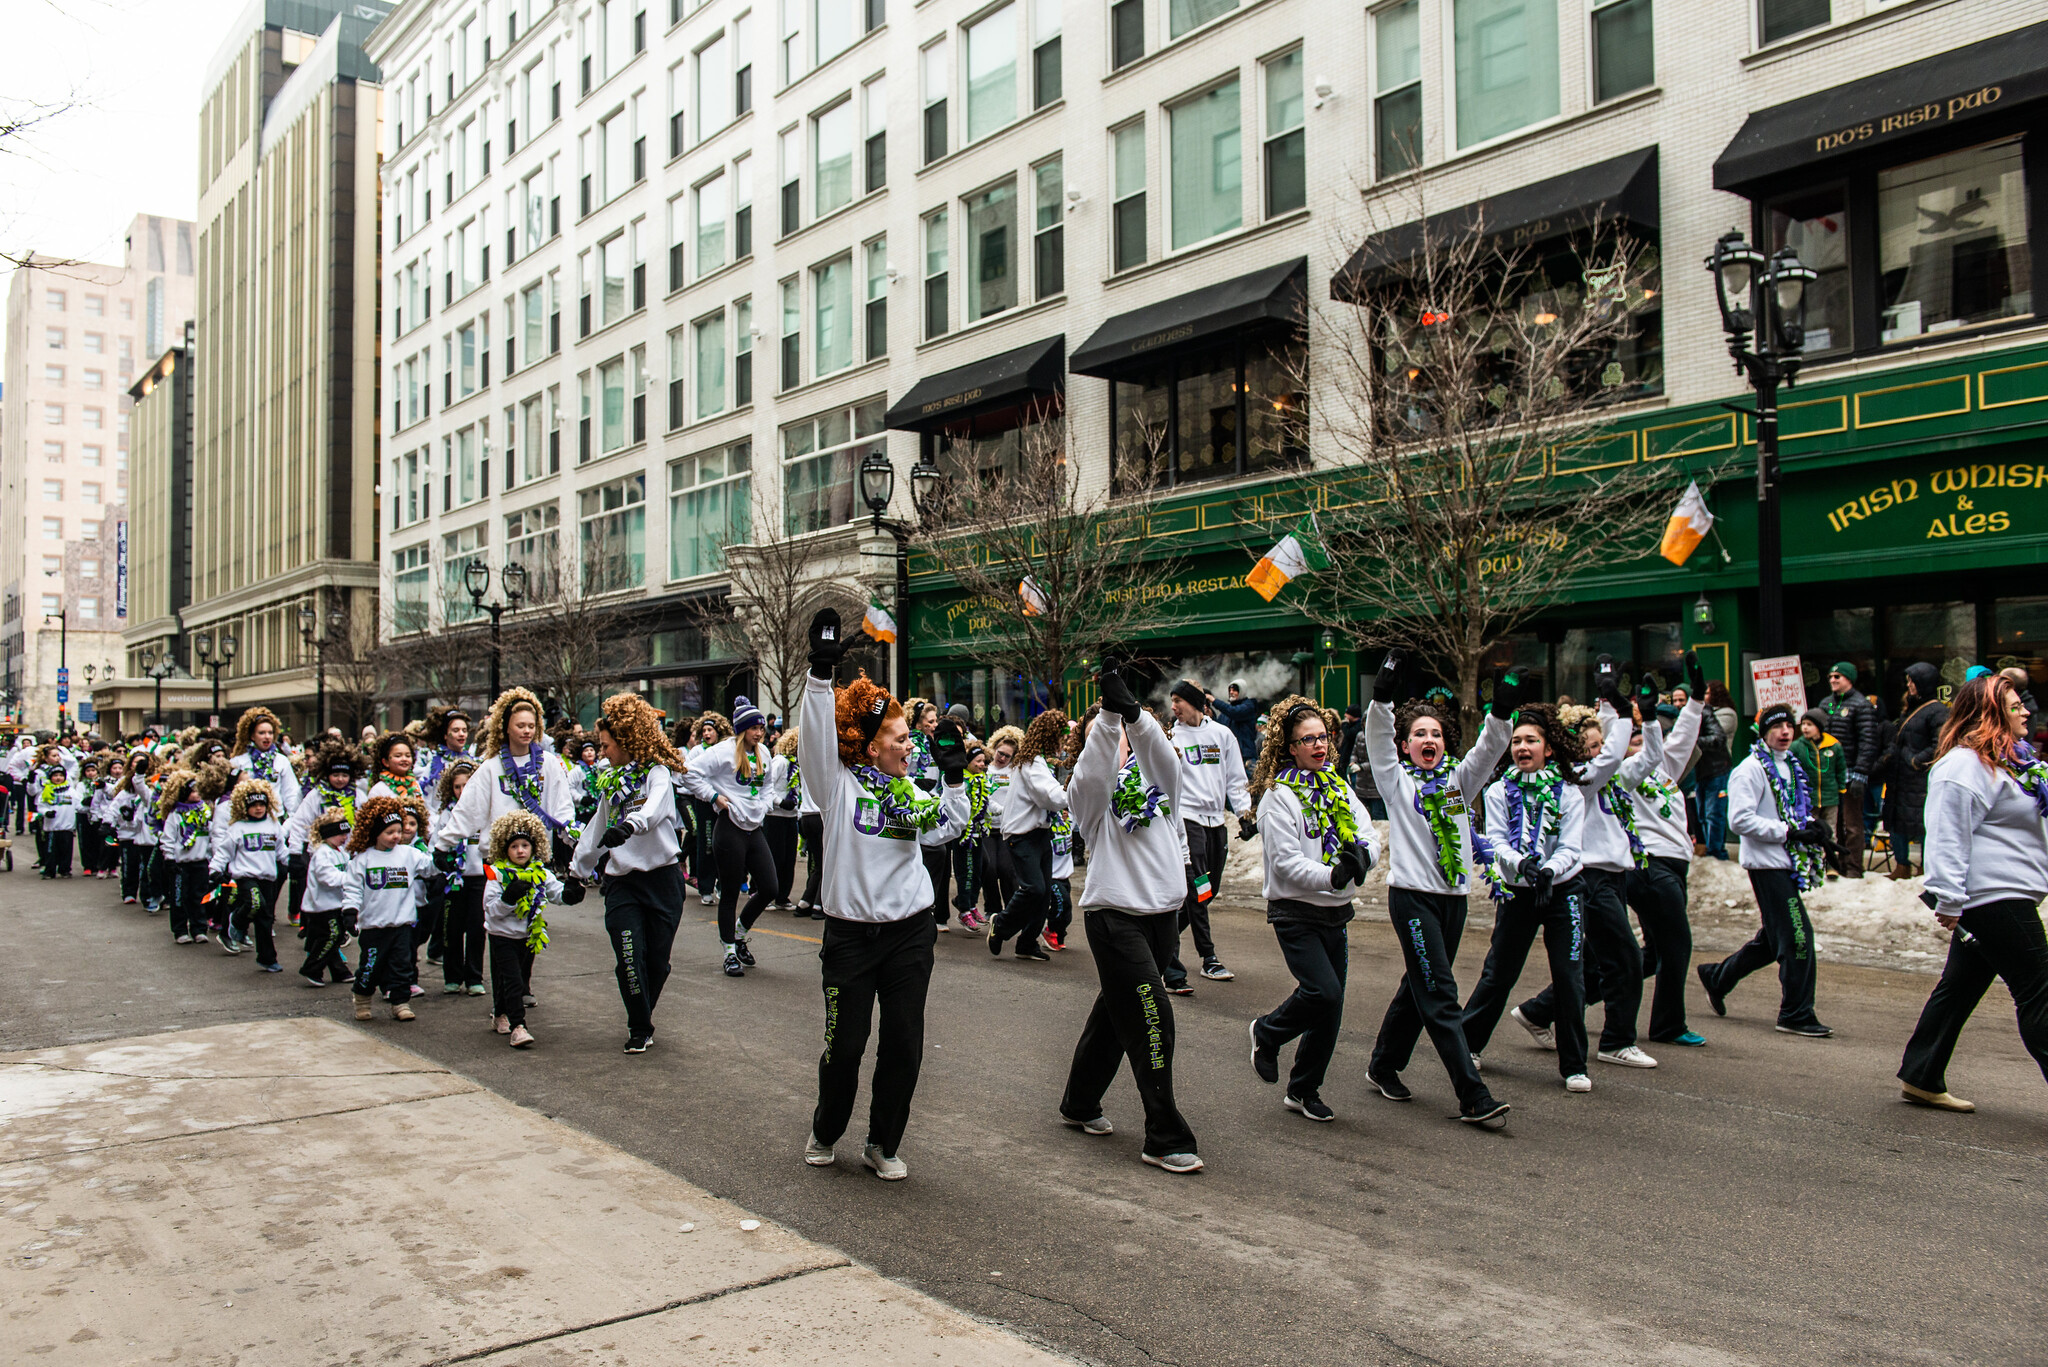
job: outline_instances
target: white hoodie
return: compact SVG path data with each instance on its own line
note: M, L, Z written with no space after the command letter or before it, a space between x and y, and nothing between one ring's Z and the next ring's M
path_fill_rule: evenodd
M511 812L528 810L514 793L513 782L506 770L511 761L509 754L504 751L480 762L451 812L447 813L433 842L435 850L453 850L461 840L485 835L497 818ZM574 805L566 769L558 754L535 747L541 754L541 782L540 807L553 821L571 830L575 825ZM520 763L531 763L532 751Z
M325 840L315 840L309 850L307 886L301 910L306 913L336 914L344 909L351 862L345 848L329 845Z
M609 852L606 867L608 876L644 872L676 864L679 848L674 779L664 764L652 764L637 793L626 795L620 824L629 832L625 842L607 851L601 840L612 821L615 798L608 793L601 798L577 845L570 869L580 878L593 878L598 857Z
M1733 768L1728 787L1729 823L1739 836L1739 864L1745 869L1792 869L1792 861L1786 842L1790 826L1779 818L1772 788L1754 751ZM1768 751L1788 792L1794 792L1796 763L1788 751Z
M357 911L359 928L374 929L416 924L417 908L425 902L433 869L431 856L409 843L402 842L391 849L382 851L373 847L353 857L350 863L343 904L344 909Z
M1642 753L1657 755L1649 771L1626 789L1635 807L1638 833L1649 855L1691 862L1694 847L1686 821L1685 799L1676 786L1703 725L1704 703L1693 699L1681 712L1668 741L1664 741L1661 722L1653 718L1644 722Z
M233 822L215 834L208 871L216 878L224 874L233 879L275 880L279 875L280 827L274 819L267 817L260 821L248 820Z
M278 811L292 812L303 795L303 786L291 759L280 745L267 752L267 772L258 773L254 767L258 753L252 746L250 750L230 757L230 765L237 775L237 783L244 776L257 777L270 784L277 796Z
M1358 885L1351 884L1341 891L1333 887L1334 869L1323 860L1321 834L1310 835L1308 818L1296 792L1277 782L1263 792L1257 810L1264 862L1264 896L1269 903L1282 900L1303 902L1313 906L1341 909L1350 905ZM1382 854L1371 817L1348 783L1339 780L1335 789L1349 805L1361 841L1366 845L1375 866Z
M2038 905L2048 894L2048 829L2033 801L2006 770L1989 768L1975 751L1960 745L1936 761L1930 770L1925 811L1925 888L1937 897L1937 912L1953 916L1996 901L2023 898Z
M1648 753L1647 745L1633 758L1626 753L1633 728L1632 718L1619 714L1604 700L1598 710L1603 732L1602 750L1582 766L1583 779L1578 788L1584 803L1583 855L1585 868L1625 874L1636 866L1621 819L1602 808L1602 793L1611 780L1621 786L1606 800L1613 802L1649 772L1656 759Z
M885 825L877 803L838 756L835 699L830 682L806 674L800 719L799 760L804 783L819 805L824 834L822 902L834 918L867 923L899 922L928 910L932 885L924 870L915 829ZM937 800L956 829L965 829L969 809L964 785L943 785Z
M1087 841L1090 871L1079 903L1084 910L1102 907L1141 916L1177 912L1186 895L1186 834L1180 815L1181 794L1187 785L1186 770L1156 719L1142 710L1136 723L1127 725L1119 714L1102 711L1093 724L1066 790L1076 829ZM1111 801L1122 777L1119 753L1121 739L1128 734L1142 781L1161 788L1166 806L1148 825L1127 832Z
M770 790L772 756L765 744L754 746L755 777L743 778L738 775L735 741L727 739L691 757L682 781L686 791L699 801L715 804L721 795L726 801L726 816L741 831L758 830L766 816L771 801Z
M1389 886L1415 892L1463 896L1469 893L1470 872L1474 868L1469 810L1480 803L1482 791L1510 740L1509 723L1488 713L1477 738L1461 761L1446 755L1432 775L1448 770L1447 800L1460 847L1460 868L1467 871L1454 885L1446 881L1437 863L1435 839L1418 804L1418 786L1402 765L1395 742L1393 707L1377 699L1368 706L1363 732L1370 769L1388 810L1390 847Z
M1043 757L1034 757L1030 762L1013 766L1010 771L1011 782L1000 811L999 832L1006 838L1021 836L1047 826L1049 811L1069 806L1067 792L1056 780Z
M1170 743L1183 770L1181 787L1182 799L1175 807L1182 818L1209 827L1224 825L1227 811L1243 815L1252 811L1241 753L1234 734L1214 717L1204 717L1193 723L1176 721Z
M1520 879L1518 868L1523 856L1537 854L1542 868L1551 871L1554 884L1561 885L1578 876L1584 866L1583 847L1586 802L1580 789L1566 781L1561 786L1559 815L1525 824L1520 848L1511 843L1506 785L1514 781L1512 771L1484 792L1487 837L1495 855L1495 866L1501 881L1512 887L1531 887Z

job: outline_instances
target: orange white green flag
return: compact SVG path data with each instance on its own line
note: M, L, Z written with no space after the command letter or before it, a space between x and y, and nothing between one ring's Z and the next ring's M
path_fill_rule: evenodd
M1018 592L1023 604L1023 616L1044 616L1050 614L1051 606L1049 600L1034 577L1027 575L1020 581Z
M1690 484L1671 515L1662 538L1659 554L1676 565L1683 565L1694 550L1713 527L1715 519L1707 507L1702 493L1695 481Z
M1330 567L1330 561L1316 528L1314 517L1306 517L1259 560L1247 577L1246 583L1268 601L1272 601L1286 584L1303 575Z
M867 635L876 641L885 644L894 643L897 638L897 623L880 601L871 599L861 626Z

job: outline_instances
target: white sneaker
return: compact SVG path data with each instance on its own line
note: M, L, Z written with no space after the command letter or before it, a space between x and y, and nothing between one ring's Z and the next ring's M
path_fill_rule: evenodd
M700 903L703 905L716 905L717 899L715 895L705 894L700 896Z
M1163 1155L1154 1155L1142 1152L1141 1158L1144 1163L1177 1174L1188 1174L1201 1171L1204 1163L1197 1155L1189 1153L1178 1153Z
M1483 1060L1481 1054L1475 1052L1470 1055L1476 1073L1483 1070Z
M1089 1135L1106 1136L1114 1133L1113 1123L1105 1116L1101 1115L1086 1121L1077 1120L1061 1115L1061 1122L1068 1127L1078 1129Z
M898 1157L881 1154L878 1144L868 1143L863 1150L863 1161L880 1179L887 1181L902 1180L908 1176L907 1165Z
M1646 1069L1658 1067L1658 1061L1633 1044L1614 1051L1601 1050L1596 1053L1600 1061L1621 1066Z
M804 1161L809 1165L818 1167L833 1165L836 1160L836 1153L833 1146L821 1143L813 1133L808 1136L804 1154Z
M1529 1020L1518 1005L1511 1013L1512 1019L1527 1031L1538 1048L1555 1052L1556 1046L1554 1032L1550 1027L1538 1026Z
M1564 1086L1567 1091L1573 1093L1590 1093L1593 1089L1591 1078L1584 1073L1571 1075L1564 1080Z

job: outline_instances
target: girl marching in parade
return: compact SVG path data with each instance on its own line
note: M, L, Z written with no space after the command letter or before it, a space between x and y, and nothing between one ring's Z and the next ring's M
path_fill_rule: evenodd
M548 943L544 906L562 899L566 886L549 872L540 858L548 839L544 825L530 813L519 811L500 816L490 827L487 870L478 881L482 889L482 915L488 939L494 1003L494 1031L508 1037L510 1047L524 1049L536 1042L525 1024L525 999L534 957Z
M1694 652L1687 651L1684 658L1688 699L1667 738L1657 717L1644 715L1638 737L1631 744L1655 755L1648 773L1627 788L1644 856L1628 879L1627 897L1644 931L1644 975L1654 980L1647 1038L1653 1042L1696 1048L1706 1042L1687 1023L1685 1003L1693 943L1688 911L1688 884L1693 848L1683 795L1678 786L1704 725L1705 675Z
M324 988L329 978L337 985L350 980L353 975L340 950L347 936L343 925L351 859L346 848L352 827L351 815L338 807L329 807L314 815L309 825L305 895L300 915L301 936L306 947L306 957L299 973L308 988Z
M526 810L543 821L552 841L575 841L573 801L566 770L560 757L539 745L543 713L537 696L521 686L504 690L489 709L479 745L479 762L452 811L446 814L432 842L438 868L444 873L458 870L463 858L459 847L471 838L481 839L498 817L515 810ZM551 862L551 851L542 851L542 862Z
M155 811L159 857L161 861L163 895L169 906L170 928L177 944L189 944L206 939L206 925L200 905L206 864L211 855L211 811L196 795L197 776L187 769L174 769L164 776L158 792Z
M438 707L428 710L413 770L424 790L430 809L439 814L441 779L450 765L470 759L469 744L472 722L467 712L457 707Z
M775 893L773 904L776 909L801 915L804 911L795 905L795 863L798 851L802 806L801 767L796 757L797 729L791 727L775 743L768 790L769 808L764 828L775 872Z
M1283 1106L1311 1120L1328 1122L1335 1114L1319 1096L1341 1027L1348 962L1348 925L1353 916L1352 893L1380 855L1369 814L1333 765L1334 717L1305 698L1295 695L1275 704L1268 715L1262 748L1250 789L1262 842L1267 916L1296 987L1277 1009L1250 1022L1253 1067L1269 1085L1278 1079L1278 1051L1298 1039Z
M358 970L352 990L355 1020L370 1020L375 992L383 989L394 1019L407 1022L415 1018L410 1003L415 977L413 938L433 864L428 855L404 840L404 818L400 801L390 796L375 796L363 802L347 845L351 858L343 901L344 913L355 912L359 953Z
M698 751L684 775L684 784L691 796L713 812L712 848L718 893L718 931L724 954L723 970L727 976L740 977L755 963L746 934L776 895L777 875L766 835L762 829L771 800L768 791L772 758L764 742L767 719L743 696L734 699L733 736ZM752 889L743 911L738 904L742 890Z
M813 1166L830 1165L852 1114L862 1058L878 1004L880 1028L863 1162L886 1181L909 1175L899 1152L921 1064L926 997L933 968L936 929L927 911L930 884L924 877L916 834L944 820L965 828L964 741L956 723L942 723L932 737L933 757L944 778L939 796L923 798L907 779L912 744L900 703L864 676L838 691L831 679L845 649L839 615L829 607L814 616L809 631L809 665L800 718L799 756L808 791L820 810L824 836L824 905L828 912L820 955L826 1011L825 1047L819 1062L819 1097L803 1158Z
M260 971L281 972L273 936L273 911L280 875L281 828L275 816L273 791L266 781L244 777L231 792L229 823L215 834L209 866L216 903L227 902L226 919L233 935L227 952L240 953L239 945L253 936Z
M1008 789L1001 802L998 824L1016 880L1015 892L989 926L988 943L991 956L1000 956L1005 939L1016 936L1015 957L1046 962L1049 958L1038 941L1052 907L1052 839L1050 825L1054 812L1068 805L1067 795L1053 775L1046 756L1058 757L1065 740L1068 719L1062 710L1051 707L1031 720L1017 749Z
M461 843L462 863L459 869L437 874L439 897L430 896L430 904L440 906L443 994L485 995L484 972L486 945L484 866L481 840L467 836ZM476 763L464 755L445 764L435 788L433 808L445 814L458 803L462 791L475 774Z
M161 905L151 873L156 845L152 817L156 795L152 782L156 767L155 756L147 749L138 747L130 752L125 780L114 808L117 840L120 846L121 899L124 906L142 901L147 912L157 912Z

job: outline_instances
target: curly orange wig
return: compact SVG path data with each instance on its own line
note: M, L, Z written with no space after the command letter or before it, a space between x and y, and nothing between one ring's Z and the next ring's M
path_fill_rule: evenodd
M351 855L364 853L373 846L386 816L393 814L401 814L405 805L394 797L380 796L365 801L359 805L346 848Z
M637 692L619 692L604 700L597 726L609 733L630 762L662 764L675 773L683 771L684 763L663 731L660 713Z
M841 760L847 767L866 762L870 734L879 734L879 725L904 716L903 706L884 689L863 674L835 693L836 736ZM879 720L873 733L865 729L868 718L878 715Z

